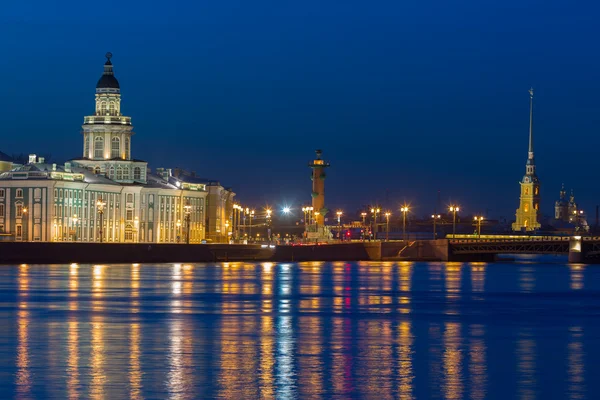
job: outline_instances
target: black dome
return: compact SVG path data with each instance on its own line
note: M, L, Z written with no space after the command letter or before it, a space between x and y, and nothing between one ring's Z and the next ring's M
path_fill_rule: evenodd
M96 87L97 89L104 88L111 88L118 89L120 88L118 80L113 76L115 75L102 75L102 76L99 80Z
M107 60L104 65L104 72L97 84L96 89L102 89L106 88L111 89L121 89L118 80L114 77L113 66L111 61L112 55L109 51L106 55Z

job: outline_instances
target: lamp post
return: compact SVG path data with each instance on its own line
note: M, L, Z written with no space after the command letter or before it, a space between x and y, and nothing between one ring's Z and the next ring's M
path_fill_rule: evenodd
M483 216L476 216L475 215L474 220L477 224L478 239L479 238L481 237L481 221L484 219Z
M390 213L389 211L385 213L386 221L386 241L389 241L389 219L391 215L391 211Z
M338 230L338 237L340 241L342 240L341 229L341 217L343 213L341 210L339 210L335 213L337 214Z
M371 212L373 215L372 219L373 223L372 233L373 239L374 240L376 240L377 221L377 215L380 211L380 209L378 208L373 208L372 207Z
M458 206L450 206L449 209L453 214L453 236L455 235L456 223L456 213L460 210Z
M431 216L433 220L433 239L435 240L437 235L436 234L436 221L441 218L441 215L437 214L436 214L431 215Z
M23 241L27 242L28 240L28 208L26 207L25 206L22 210L24 222L22 232Z
M103 200L101 196L96 203L97 208L97 212L98 212L100 220L100 226L99 230L100 242L101 244L103 241L103 220L104 220L103 216L104 212L104 208L106 204Z
M266 212L267 231L267 239L270 245L271 239L271 215L272 211L271 209L267 209Z
M74 240L76 243L77 239L77 223L79 219L76 214L73 216L74 228Z
M186 228L186 244L190 244L190 230L191 210L191 206L189 203L184 206L184 217Z
M409 210L409 207L405 205L403 206L402 206L400 210L403 214L403 240L405 241L407 240L406 235L406 215Z
M178 244L180 241L181 230L180 229L182 224L180 219L178 219L176 223L177 231L177 235L176 240Z

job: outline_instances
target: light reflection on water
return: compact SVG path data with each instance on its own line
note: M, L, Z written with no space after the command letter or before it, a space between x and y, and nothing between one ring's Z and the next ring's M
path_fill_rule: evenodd
M594 355L600 354L598 312L600 308L600 267L578 265L495 264L473 263L321 263L279 264L228 263L220 265L179 264L151 265L77 265L49 266L27 265L1 267L0 313L3 323L0 350L4 365L0 370L0 383L10 397L92 398L167 398L351 398L398 399L427 398L468 399L511 398L534 399L551 395L582 400L600 389L593 372Z

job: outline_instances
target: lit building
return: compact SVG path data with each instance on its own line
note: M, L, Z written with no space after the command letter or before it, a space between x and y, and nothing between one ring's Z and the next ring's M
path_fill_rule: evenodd
M6 166L11 162L3 156L0 160L0 233L13 234L16 241L49 241L174 243L181 242L199 243L208 238L217 241L226 241L228 233L228 219L232 212L234 193L217 182L200 180L185 176L174 177L169 169L158 168L155 174L151 174L146 162L132 158L132 118L121 115L120 85L114 75L110 52L108 52L103 74L96 87L95 115L85 117L83 127L83 155L62 165L46 163L44 159L31 154L27 164Z
M559 199L555 203L555 220L565 222L573 225L575 231L589 231L589 227L586 215L584 211L580 209L575 201L573 190L572 189L568 202L566 198L566 192L563 184L560 192Z
M540 228L540 213L539 209L540 203L540 183L535 171L535 164L533 146L532 116L533 100L533 89L530 89L530 114L529 137L529 142L528 157L526 165L526 173L523 177L520 183L521 192L520 195L520 203L519 207L516 211L516 220L512 225L512 231L533 231Z

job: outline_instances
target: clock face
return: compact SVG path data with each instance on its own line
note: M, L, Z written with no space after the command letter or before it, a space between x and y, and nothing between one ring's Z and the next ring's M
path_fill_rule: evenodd
M524 181L524 183L528 183L530 182L530 178L528 177L524 177L523 183Z

